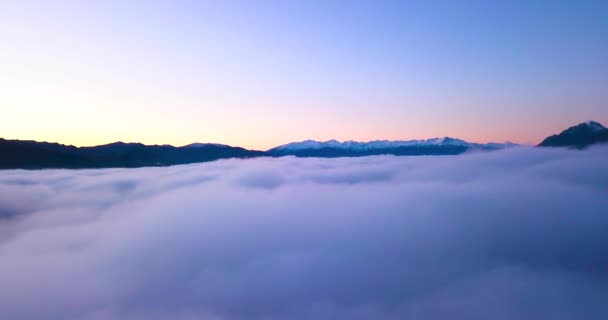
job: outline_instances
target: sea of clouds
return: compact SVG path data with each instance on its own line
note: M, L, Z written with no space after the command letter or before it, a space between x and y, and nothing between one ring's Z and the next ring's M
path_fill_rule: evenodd
M266 158L218 161L209 163L157 168L88 170L0 171L0 319L106 320L219 319L606 319L608 312L608 146L581 150L518 148L494 152L435 157L398 157L388 156L330 159Z

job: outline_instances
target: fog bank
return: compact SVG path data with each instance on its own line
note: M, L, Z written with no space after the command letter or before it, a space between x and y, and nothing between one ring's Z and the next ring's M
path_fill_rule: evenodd
M604 319L608 313L608 146L581 150L517 148L501 151L441 157L401 157L385 156L335 159L267 158L216 161L209 163L159 168L86 170L0 171L0 319L127 319L573 319Z

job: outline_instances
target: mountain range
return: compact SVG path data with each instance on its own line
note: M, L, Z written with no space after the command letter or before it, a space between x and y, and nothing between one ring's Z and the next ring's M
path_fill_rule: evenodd
M393 141L381 140L366 142L347 141L341 142L334 140L323 142L308 140L300 142L296 142L276 147L266 152L273 156L280 156L291 155L299 157L351 157L388 154L401 156L408 155L455 155L474 150L495 150L513 146L515 144L507 143L502 144L496 143L480 144L467 142L459 139L446 137L424 140Z
M55 143L0 139L0 168L5 169L74 168L95 168L165 166L209 161L227 158L248 158L264 156L265 152L249 150L243 148L214 144L194 144L182 147L176 147L168 145L146 145L138 143L129 143L119 142L91 147L81 147L69 146Z
M481 144L448 137L423 140L389 141L383 140L364 142L349 141L341 142L334 140L322 142L309 140L282 145L266 151L248 150L243 148L211 143L195 143L180 147L168 145L146 145L139 143L128 143L120 142L90 147L78 147L55 143L19 140L7 140L0 138L0 169L84 168L97 168L163 166L203 162L229 158L280 157L285 156L330 158L335 157L355 157L375 155L415 156L420 155L456 155L473 151L490 151L516 146L511 143L493 143ZM582 148L595 143L608 142L608 130L599 123L591 121L570 128L557 135L550 136L541 143L540 147L556 146Z

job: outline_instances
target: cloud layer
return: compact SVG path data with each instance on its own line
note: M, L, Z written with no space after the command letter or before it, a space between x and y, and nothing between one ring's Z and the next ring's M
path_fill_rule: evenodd
M451 157L376 157L329 159L294 158L235 160L162 168L88 170L0 171L0 318L12 319L288 319L604 319L608 311L608 162L608 147L580 151L524 148Z

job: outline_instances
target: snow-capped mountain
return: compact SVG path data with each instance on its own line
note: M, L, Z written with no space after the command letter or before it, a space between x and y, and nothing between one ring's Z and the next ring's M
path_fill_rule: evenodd
M593 121L588 121L583 124L585 125L592 130L597 132L606 130L608 129L601 124L597 122Z
M404 141L400 140L395 141L385 140L378 140L366 142L348 141L340 142L336 140L331 140L323 142L312 140L307 140L299 142L294 142L276 147L272 150L299 150L310 149L333 148L355 150L363 150L380 149L406 147L417 146L434 146L443 145L466 146L471 145L467 142L462 140L445 137L443 138L436 138L424 140L408 140Z
M424 155L459 154L468 151L477 149L482 150L494 150L512 146L514 145L509 143L502 144L498 143L480 144L467 142L463 140L447 137L422 140L399 140L395 141L383 140L378 140L366 142L348 141L340 142L336 140L331 140L322 142L311 140L290 143L276 147L267 152L275 156L288 155L318 157L358 156L388 154L399 155Z
M538 145L542 147L570 147L583 148L589 145L597 143L608 143L608 129L599 123L594 121L588 121L569 128L558 134L548 137Z

